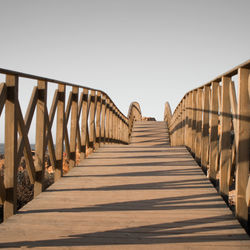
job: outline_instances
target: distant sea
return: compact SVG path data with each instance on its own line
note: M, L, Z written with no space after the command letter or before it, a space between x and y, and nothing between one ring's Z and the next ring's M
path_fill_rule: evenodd
M0 143L0 154L4 154L4 144L2 143ZM32 150L36 149L35 148L35 144L32 144L30 145Z

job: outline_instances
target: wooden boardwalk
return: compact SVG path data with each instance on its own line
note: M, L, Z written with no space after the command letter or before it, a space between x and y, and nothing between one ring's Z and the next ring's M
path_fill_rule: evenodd
M71 170L69 174L61 179L37 197L4 223L0 225L0 248L17 248L21 247L50 249L51 248L66 249L70 248L89 249L171 249L250 249L250 242L249 237L233 217L231 212L185 148L181 147L170 147L168 143L168 136L164 122L137 122L134 128L131 145L107 145L99 149L77 167Z

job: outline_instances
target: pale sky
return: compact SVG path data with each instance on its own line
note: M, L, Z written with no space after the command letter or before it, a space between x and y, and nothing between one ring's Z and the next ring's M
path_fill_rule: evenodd
M9 0L0 0L0 67L70 82L104 90L113 100L123 113L127 114L129 104L133 101L139 101L144 116L151 116L159 120L163 120L164 104L168 100L173 110L186 92L213 79L218 75L249 59L250 55L250 0L109 0ZM29 85L20 84L20 95L25 96L27 92L27 98L23 98L24 106L29 97ZM0 131L2 125L0 121Z

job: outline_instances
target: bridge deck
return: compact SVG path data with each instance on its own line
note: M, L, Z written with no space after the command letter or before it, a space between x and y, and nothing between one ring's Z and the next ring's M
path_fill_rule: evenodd
M101 148L68 174L20 210L18 214L10 218L4 223L0 225L0 248L31 247L60 248L76 248L125 249L166 249L170 248L179 249L185 248L198 249L219 249L250 248L249 238L239 224L233 217L226 205L184 147L169 147L165 125L161 122L138 122L135 127L131 144L127 146L115 145L108 145Z

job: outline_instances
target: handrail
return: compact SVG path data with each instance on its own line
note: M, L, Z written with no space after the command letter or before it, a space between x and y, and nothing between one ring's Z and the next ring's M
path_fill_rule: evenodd
M176 108L171 119L165 116L165 120L168 124L172 146L185 145L213 183L218 186L220 192L226 202L229 202L229 191L233 190L235 184L236 199L235 212L237 217L244 227L248 222L248 208L250 204L250 175L249 170L250 156L249 152L250 146L250 59L242 64L217 77L211 81L186 93ZM231 78L238 74L238 97L236 97L235 85Z
M129 138L131 137L132 131L133 126L135 121L141 121L142 119L141 109L139 103L137 102L132 102L130 105L128 112L128 116L127 116L128 118Z
M5 75L6 81L0 84L0 117L5 106L5 134L4 177L0 176L0 202L4 207L4 220L6 219L17 211L17 180L18 166L23 155L29 177L30 183L34 185L34 196L37 196L43 189L45 170L45 155L48 154L51 164L54 169L54 178L56 182L63 174L63 165L68 162L69 170L77 165L79 158L83 159L103 144L108 143L117 143L128 144L132 128L131 125L136 116L135 111L139 104L134 105L128 117L123 114L107 94L103 91L96 89L61 81L0 68L0 73ZM36 80L37 84L34 88L24 117L22 113L18 96L19 77ZM36 109L36 127L35 152L34 161L28 135L35 111ZM48 94L48 85L57 84L50 110L48 110L47 102ZM51 130L55 119L56 126L56 140L54 142ZM70 87L70 93L66 101L66 87Z

